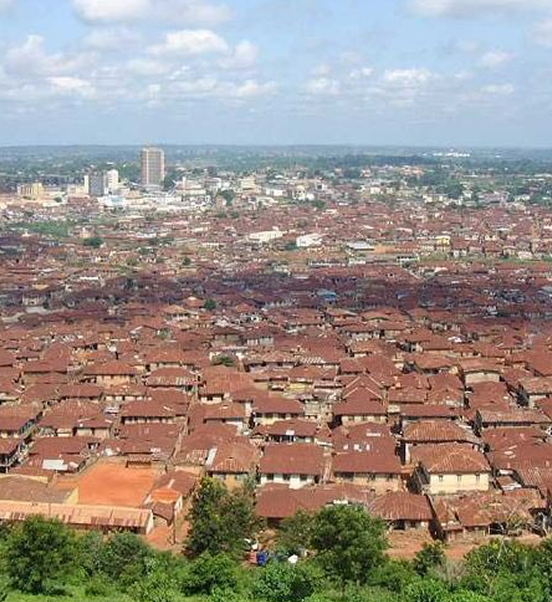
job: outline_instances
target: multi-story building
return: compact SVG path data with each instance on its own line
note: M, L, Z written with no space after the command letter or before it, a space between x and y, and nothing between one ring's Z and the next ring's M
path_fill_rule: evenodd
M146 188L154 188L159 187L162 185L165 175L165 158L163 150L157 148L147 147L141 150L141 183Z
M107 176L105 172L96 172L88 174L88 194L92 197L101 197L105 195L107 191L108 187L108 180Z
M118 189L120 184L119 179L119 173L117 169L112 169L106 172L106 178L107 188L108 192L113 193Z
M34 199L41 199L44 195L44 188L41 182L36 182L34 183L18 185L17 190L19 197Z

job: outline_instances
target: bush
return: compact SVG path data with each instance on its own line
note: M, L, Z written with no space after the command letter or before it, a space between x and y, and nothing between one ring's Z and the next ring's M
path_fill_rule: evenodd
M102 546L98 560L98 566L100 571L110 579L124 588L132 584L141 579L147 570L148 561L153 557L154 553L150 547L138 537L129 533L119 533L112 536L104 546Z
M404 599L410 602L448 602L449 598L449 593L446 587L442 582L433 579L427 578L421 578L408 585L404 593Z
M156 568L150 575L134 584L129 591L133 598L138 602L176 602L179 598L177 582L165 572Z
M412 563L408 561L389 559L381 565L373 570L368 581L369 585L387 589L392 592L401 593L413 581L417 578L417 574Z
M268 602L301 602L316 591L320 578L313 569L312 567L307 564L292 565L287 562L277 563L273 562L261 571L254 585L253 592L255 598L259 598Z
M102 246L104 241L101 237L97 236L92 236L94 237L85 238L83 241L83 245L87 247L96 248L96 249L101 247Z
M413 562L414 568L418 574L425 575L432 569L442 567L445 563L445 555L443 545L441 542L437 542L430 544L424 543L423 548L416 555Z
M236 590L239 582L239 569L238 565L232 558L227 555L222 554L214 555L206 552L190 563L184 588L185 593L190 594L211 594L216 590Z
M95 575L90 577L86 585L85 590L85 595L92 597L110 597L113 592L113 585L104 577L99 575Z
M247 602L247 599L239 593L232 590L216 588L214 589L209 598L209 602Z
M384 534L385 528L383 522L370 516L363 508L352 506L329 506L318 512L313 523L311 545L317 553L317 560L325 570L328 576L338 580L342 588L348 583L362 584L367 582L371 572L385 562L384 553L386 542Z
M60 583L73 572L75 565L76 548L74 534L67 529L63 524L37 516L29 518L14 528L7 539L6 545L7 571L11 584L21 591L36 594L47 592Z

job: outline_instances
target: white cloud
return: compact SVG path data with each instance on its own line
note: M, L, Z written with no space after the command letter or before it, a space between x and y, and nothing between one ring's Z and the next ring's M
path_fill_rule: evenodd
M325 95L334 96L339 94L341 89L340 81L325 77L321 77L319 78L315 78L308 81L305 86L305 90L310 94L317 95Z
M535 26L532 33L532 37L533 41L540 45L548 48L552 48L552 18L544 20Z
M0 11L3 11L8 9L15 5L15 0L0 0Z
M226 69L251 69L256 65L258 57L258 49L254 44L247 40L244 40L239 43L236 46L227 57L221 59L220 66Z
M139 58L128 61L127 68L129 72L135 75L149 77L163 75L170 71L170 66L160 61L147 58Z
M384 72L383 79L385 83L395 85L399 87L415 88L427 84L433 76L430 71L424 68L420 69L414 68L412 69L404 69L388 70Z
M515 88L512 84L506 83L508 84L494 84L485 86L480 90L485 94L496 96L509 96L515 92Z
M254 97L272 95L277 91L277 86L275 82L271 81L263 83L260 83L255 80L248 80L238 85L234 84L229 87L229 92L234 98L245 99Z
M211 94L215 92L219 83L216 78L211 76L206 76L197 79L179 82L175 87L175 90L179 93L186 95L202 95Z
M454 45L454 49L459 52L466 54L471 54L479 51L481 44L477 40L469 39L460 39L455 41Z
M471 72L464 70L463 70L454 74L454 79L461 82L470 80L473 76Z
M220 23L231 17L231 11L224 5L212 4L205 0L72 0L75 9L79 17L88 22L95 23L123 22L144 20L151 21L162 21L172 23L179 23L213 25Z
M538 9L546 9L550 7L550 0L410 0L410 5L417 13L428 16L441 17L470 18L492 15L504 15L516 12Z
M81 78L66 76L60 76L58 77L52 77L48 78L48 82L53 86L54 90L62 94L77 94L86 98L91 98L95 96L95 88L87 81Z
M482 55L478 63L480 67L486 68L493 69L501 66L511 61L514 55L510 53L502 51L490 51Z
M328 64L324 63L320 63L314 67L312 71L312 75L318 78L321 77L325 77L329 76L331 72L331 68Z
M129 45L133 45L140 41L141 37L139 33L128 28L124 27L117 27L113 28L107 28L93 29L84 39L85 46L98 50L122 50Z
M225 40L213 31L204 29L187 29L179 31L166 33L163 43L149 47L149 52L154 55L189 55L187 56L216 53L225 53L229 52L229 47Z
M94 22L106 22L132 20L146 17L148 11L151 7L151 0L73 0L74 6L79 16L87 21Z
M370 78L374 73L374 69L369 67L365 67L361 68L355 69L350 72L349 77L354 80L360 80Z
M45 48L45 41L42 36L30 34L22 45L10 48L5 52L3 64L6 73L22 78L34 76L63 75L81 67L89 60L85 55L75 54L70 57L60 53L48 54Z

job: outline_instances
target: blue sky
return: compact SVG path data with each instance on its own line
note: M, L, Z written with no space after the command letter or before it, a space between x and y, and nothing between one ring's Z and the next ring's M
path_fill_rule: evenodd
M0 145L89 143L112 144L170 143L271 144L377 144L463 146L552 146L552 0L0 0Z

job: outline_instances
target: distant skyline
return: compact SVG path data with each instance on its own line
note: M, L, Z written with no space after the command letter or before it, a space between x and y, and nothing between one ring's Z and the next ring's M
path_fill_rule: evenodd
M552 0L0 0L0 146L46 144L204 144L269 145L333 144L427 146L552 147Z

